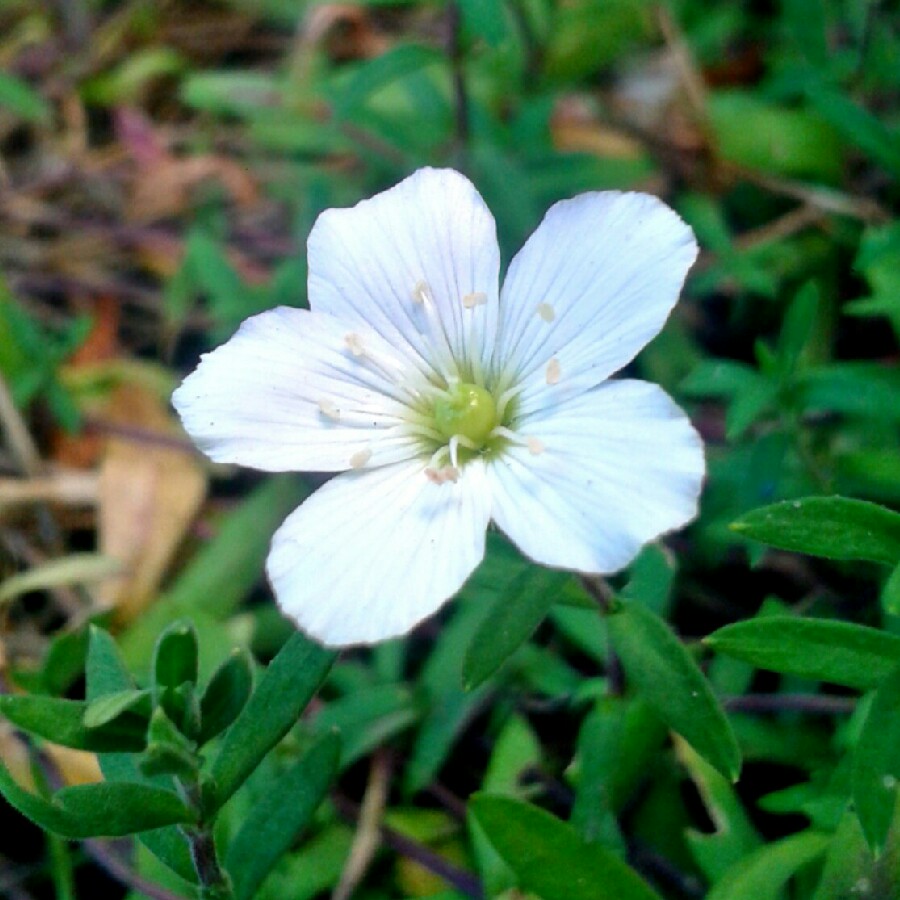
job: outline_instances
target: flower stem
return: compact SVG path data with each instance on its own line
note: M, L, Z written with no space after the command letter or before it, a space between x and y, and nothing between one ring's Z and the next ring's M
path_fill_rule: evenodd
M200 900L232 900L233 894L231 879L226 871L222 869L219 862L211 823L204 820L201 788L198 781L184 781L179 779L178 784L185 801L199 813L199 819L196 825L182 827L182 831L188 843L191 857L200 885Z

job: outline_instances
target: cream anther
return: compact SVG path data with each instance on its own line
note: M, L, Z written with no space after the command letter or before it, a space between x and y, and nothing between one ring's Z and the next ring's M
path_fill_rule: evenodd
M537 312L540 318L545 322L549 323L554 321L556 317L554 307L547 303L540 303L537 308Z
M362 339L359 334L351 332L345 335L345 344L352 354L356 357L362 357L365 353L365 347Z
M533 455L540 455L545 449L545 444L539 438L532 436L526 438L526 445L529 451Z
M433 304L433 296L430 287L426 281L420 280L415 285L411 293L412 301L418 304Z
M340 420L341 415L339 410L334 403L326 399L322 399L318 401L318 407L321 414L327 418L336 421Z
M485 305L487 302L487 295L483 292L473 292L462 297L462 306L467 309L472 309L478 306Z
M350 458L350 466L354 469L359 469L364 467L372 457L372 451L366 447L365 449L359 450L353 453Z
M559 383L561 376L561 367L557 358L553 356L547 364L545 376L547 385L555 385Z
M425 476L434 484L443 484L448 482L455 483L459 480L459 469L453 466L444 466L440 468L427 467L424 471Z

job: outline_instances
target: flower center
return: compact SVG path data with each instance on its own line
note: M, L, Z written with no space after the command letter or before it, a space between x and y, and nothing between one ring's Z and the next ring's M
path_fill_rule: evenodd
M485 388L469 383L458 383L448 388L447 392L435 401L434 412L434 423L438 431L448 440L459 435L470 443L474 449L481 449L485 444L499 422L494 398Z

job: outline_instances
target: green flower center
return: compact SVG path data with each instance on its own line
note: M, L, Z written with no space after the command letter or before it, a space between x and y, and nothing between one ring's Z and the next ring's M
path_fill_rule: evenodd
M436 400L434 408L434 423L438 431L449 440L455 436L461 436L479 450L484 446L495 427L499 424L496 406L493 396L484 388L470 383L459 383L450 387L445 394Z

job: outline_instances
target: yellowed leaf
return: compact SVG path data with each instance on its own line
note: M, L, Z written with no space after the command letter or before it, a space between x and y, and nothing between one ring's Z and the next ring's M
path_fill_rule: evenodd
M109 438L100 469L99 548L103 554L119 560L127 573L122 577L105 582L96 592L97 601L105 608L114 608L118 619L128 622L141 612L152 600L179 544L203 501L206 489L206 475L197 455L177 443L178 429L163 401L156 395L135 385L126 385L118 389L107 414L108 421L120 431Z
M66 785L76 785L94 783L102 781L103 777L95 754L50 743L44 743L41 748L51 759Z

